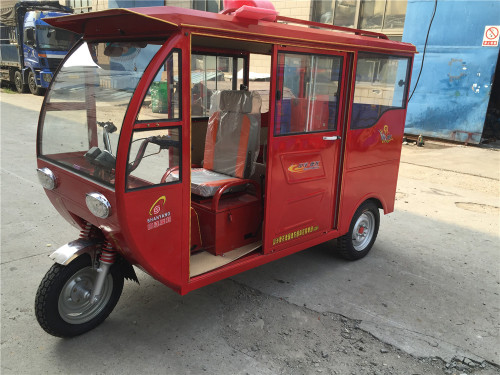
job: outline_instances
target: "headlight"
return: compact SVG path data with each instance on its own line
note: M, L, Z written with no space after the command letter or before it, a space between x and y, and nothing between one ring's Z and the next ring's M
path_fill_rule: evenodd
M55 176L53 172L48 168L44 167L45 168L37 169L37 173L39 181L44 188L48 190L53 190L57 185L57 181Z
M43 80L47 82L50 82L52 78L52 75L49 73L44 73L43 76Z
M96 192L91 193L86 193L86 204L91 213L97 217L102 218L107 218L110 214L111 210L111 206L109 202L104 195Z

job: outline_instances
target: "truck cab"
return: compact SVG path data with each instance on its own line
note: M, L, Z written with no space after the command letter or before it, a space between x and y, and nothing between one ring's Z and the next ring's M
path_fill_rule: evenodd
M67 15L69 13L36 11L26 12L24 20L23 34L24 76L28 78L27 82L29 89L33 94L37 95L47 88L53 76L55 71L66 54L78 39L78 35L65 30L52 27L44 21L44 18Z
M79 35L69 31L54 27L45 22L46 18L64 16L72 13L72 9L61 5L57 2L51 1L23 1L15 4L2 6L0 10L0 69L1 79L12 84L21 93L29 91L35 95L42 95L49 84L57 68L64 57L75 43L80 39Z

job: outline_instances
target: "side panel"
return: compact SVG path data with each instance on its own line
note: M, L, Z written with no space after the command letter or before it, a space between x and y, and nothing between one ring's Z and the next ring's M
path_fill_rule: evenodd
M372 127L364 129L352 129L348 131L348 136L346 144L346 170L348 171L359 168L364 168L382 163L393 161L399 162L402 146L402 141L404 129L405 113L405 109L396 109L385 112Z
M347 232L353 215L358 206L366 199L374 198L380 201L386 214L394 211L394 204L401 151L404 131L405 109L396 109L385 112L372 127L364 129L347 130L345 161L341 198L341 207L339 217L339 229L341 233Z

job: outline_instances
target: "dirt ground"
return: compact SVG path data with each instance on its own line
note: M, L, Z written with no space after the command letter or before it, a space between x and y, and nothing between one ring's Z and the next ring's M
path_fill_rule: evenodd
M1 374L299 374L457 374L499 374L500 260L500 150L428 142L423 148L404 144L399 178L395 213L382 217L380 234L371 253L359 262L347 262L334 255L334 243L323 244L201 289L182 297L138 270L140 284L126 283L122 297L114 311L102 325L87 334L68 340L51 337L39 327L34 316L33 301L39 282L51 264L48 254L78 235L51 206L37 180L35 172L35 138L37 118L42 98L1 92L1 196Z

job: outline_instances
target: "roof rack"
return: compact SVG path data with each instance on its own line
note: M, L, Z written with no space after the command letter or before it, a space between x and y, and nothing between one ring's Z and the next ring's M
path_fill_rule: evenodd
M276 22L292 23L305 25L313 27L337 31L354 33L356 35L361 35L373 37L387 40L389 39L385 34L381 33L351 28L332 25L316 22L303 20L289 17L279 16L275 10L271 17L270 14L271 12L267 9L244 5L240 8L230 8L220 11L219 14L228 15L233 15L238 16L238 12L241 10L253 10L254 14L249 15L252 19ZM259 10L263 12L259 17L258 13ZM246 18L246 13L243 18ZM257 13L254 12L257 10Z
M385 34L381 33L368 31L357 29L326 24L317 22L302 20L289 17L279 16L276 17L276 21L279 21L289 23L301 24L314 27L332 30L336 31L349 32L353 33L356 35L361 35L379 38L388 40L389 39Z

